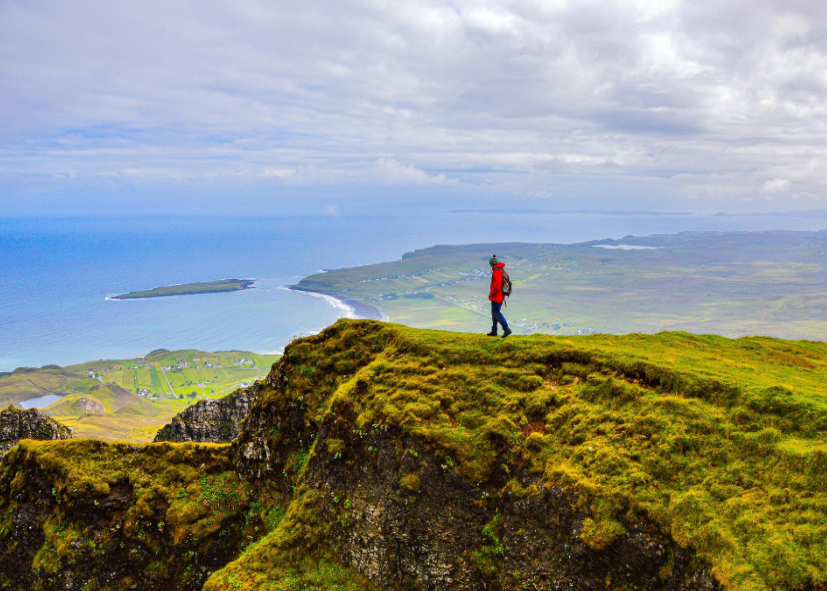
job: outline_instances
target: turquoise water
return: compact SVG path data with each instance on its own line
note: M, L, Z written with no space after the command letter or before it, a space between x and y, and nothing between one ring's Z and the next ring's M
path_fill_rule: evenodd
M770 229L817 230L827 226L826 220L803 218L739 218L691 216L668 216L439 213L435 214L362 217L332 216L280 218L199 217L183 218L0 218L0 372L21 366L64 365L98 359L135 357L158 348L238 349L265 352L280 351L294 336L319 330L335 321L343 312L324 300L281 288L319 270L399 259L405 252L434 245L511 241L569 243L603 238L697 230L753 230ZM107 300L108 296L165 285L230 278L256 278L255 288L238 292L126 301Z

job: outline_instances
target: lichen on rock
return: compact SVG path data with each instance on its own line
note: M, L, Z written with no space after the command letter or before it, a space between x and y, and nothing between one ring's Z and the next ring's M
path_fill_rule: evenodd
M48 440L67 439L72 437L72 429L40 413L37 409L21 410L14 407L10 407L5 410L0 411L0 457L15 445L22 439Z
M175 416L170 423L161 428L156 435L154 441L184 442L188 441L197 442L228 443L240 433L242 420L247 416L252 401L259 386L255 385L240 389L227 396L216 400L212 399L202 400Z

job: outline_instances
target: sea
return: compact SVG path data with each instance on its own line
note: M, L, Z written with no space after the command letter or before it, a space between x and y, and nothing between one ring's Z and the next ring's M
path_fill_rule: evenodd
M665 215L646 213L446 211L405 214L289 216L0 217L0 371L51 364L65 365L101 359L136 358L156 349L244 350L262 353L280 352L294 337L315 333L344 316L355 316L354 310L332 298L323 298L285 289L307 275L326 269L355 266L399 259L404 253L434 245L504 242L574 243L597 239L692 231L819 230L827 228L825 216L788 215L757 216ZM125 301L108 299L115 295L155 287L225 278L255 279L254 288L243 291Z

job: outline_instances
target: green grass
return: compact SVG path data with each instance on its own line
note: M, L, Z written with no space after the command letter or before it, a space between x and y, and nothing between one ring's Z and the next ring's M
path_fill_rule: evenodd
M341 321L318 336L295 341L286 351L281 365L290 384L289 392L263 391L257 404L276 413L298 400L307 407L305 421L311 426L353 413L353 429L368 431L387 424L432 448L470 484L493 498L537 493L536 485L526 485L528 473L545 485L561 484L574 490L593 516L584 529L584 542L600 549L624 531L619 521L640 514L658 524L682 546L695 548L727 590L801 589L827 581L827 344L762 338L730 339L673 332L650 335L568 337L530 336L500 340L482 336L421 330L366 321ZM324 526L299 507L312 501L312 492L295 497L281 527L315 531L323 539ZM249 568L256 573L284 548L285 541L276 534L262 542L259 556L243 557L235 569ZM506 480L506 486L498 489L489 483Z
M319 446L348 463L351 452L344 440L313 436L325 432L393 433L406 437L456 472L472 488L471 499L493 515L483 530L486 543L469 558L496 578L505 517L495 518L495 507L558 484L573 492L588 515L580 539L594 549L606 548L625 531L623 524L645 517L707 562L726 591L749 591L818 589L827 584L827 348L826 343L758 337L735 339L681 332L557 337L538 335L493 339L480 335L417 329L371 321L340 321L318 335L293 341L279 363L279 389L264 385L254 403L256 432L243 431L238 446L265 441L272 455L295 443L265 421L300 409L308 443L286 455L282 473L288 498L262 490L257 499L227 470L214 471L208 487L199 481L183 510L202 511L203 502L219 507L234 495L248 503L278 500L276 505L256 506L266 524L260 538L206 582L206 591L324 589L334 591L373 588L361 575L339 564L331 544L338 510L323 492L304 481L315 465ZM20 453L59 476L63 494L81 495L101 489L130 470L142 470L142 488L175 499L190 476L177 478L168 458L177 453L206 453L196 446L146 446L140 465L123 459L135 453L116 446L71 442L23 443L1 466L20 464ZM423 487L416 473L399 473L399 488L414 496ZM171 520L186 527L199 527L202 518ZM226 458L227 446L212 446L218 456ZM204 461L194 456L184 464L195 467Z
M156 394L160 394L164 392L164 386L162 385L161 378L158 371L155 367L151 367L149 371L151 376L150 387L151 391Z
M151 441L160 427L169 422L172 417L200 399L224 397L245 383L251 384L265 375L278 356L256 354L244 351L210 352L194 350L167 351L158 349L143 358L93 361L63 368L54 367L21 369L0 378L0 407L48 394L57 394L65 397L41 411L72 427L76 437L92 437L110 441L127 441L143 444ZM84 398L100 404L105 408L105 413L91 413L82 411ZM162 367L176 367L182 363L188 364L179 371L166 370L177 397L172 399ZM139 389L148 390L147 398L136 395ZM207 368L206 364L223 366L217 371ZM88 379L86 371L93 371L97 377ZM249 361L243 365L233 365L242 359ZM204 374L203 382L199 370Z
M125 300L134 299L144 299L148 298L213 293L217 293L231 291L236 291L250 288L253 282L252 280L226 279L228 280L221 280L202 282L160 287L147 290L132 292L113 297L113 299Z

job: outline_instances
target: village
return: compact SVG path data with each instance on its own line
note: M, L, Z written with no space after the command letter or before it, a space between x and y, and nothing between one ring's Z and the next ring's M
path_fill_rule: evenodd
M114 383L148 400L171 399L188 399L193 400L223 396L235 389L247 387L268 372L273 362L279 358L275 355L261 355L245 352L240 356L238 352L212 353L192 351L173 353L161 350L142 358L121 362L99 362L85 365L82 370L87 380L94 380L99 383Z

